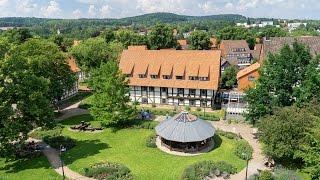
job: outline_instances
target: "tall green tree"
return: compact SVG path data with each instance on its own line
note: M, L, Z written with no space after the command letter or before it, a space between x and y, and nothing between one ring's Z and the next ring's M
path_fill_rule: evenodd
M156 24L151 30L150 34L148 35L149 43L150 48L156 50L161 49L176 48L177 46L177 41L173 34L173 29L167 25L163 24Z
M136 109L129 105L130 99L128 95L129 91L128 82L126 78L120 71L118 65L116 61L108 61L107 63L103 64L100 68L93 71L92 76L90 79L90 86L93 91L93 100L92 107L89 112L98 120L102 122L106 126L119 128L124 127L136 118Z
M222 88L229 89L233 88L237 83L237 75L238 71L237 67L233 66L230 66L225 69L225 70L222 74L221 78Z
M51 39L54 43L58 45L61 50L61 51L66 52L67 52L68 48L70 48L73 44L73 40L69 38L66 38L62 35L53 35L51 38Z
M119 54L114 55L114 47L115 48L122 49L122 45L118 43L108 43L102 38L91 38L86 40L79 45L71 48L71 54L75 57L77 62L80 66L83 71L88 72L89 72L94 69L99 68L102 63L106 63L109 59L114 59L114 56L118 57L116 56Z
M0 61L4 58L6 53L10 50L11 46L11 42L10 44L9 41L7 37L0 37Z
M27 134L33 129L40 126L47 127L51 127L53 120L53 109L51 103L51 99L47 96L50 92L50 81L44 77L33 72L27 59L15 56L7 59L1 64L0 71L0 102L1 100L0 109L0 155L8 158L12 157L16 151L20 150L15 148L20 148L27 138ZM20 145L13 146L13 142Z
M267 156L271 157L276 160L280 161L289 162L294 162L296 153L299 149L299 145L304 141L305 134L309 132L312 127L316 124L315 116L314 116L306 109L301 109L296 106L291 106L289 107L279 108L274 111L273 115L268 115L263 118L259 124L259 128L260 140L264 145L264 152ZM298 158L296 162L301 162Z
M208 33L203 31L196 31L192 32L189 38L190 43L189 48L195 50L207 50L211 49L211 44L210 37Z
M58 99L58 100L62 97L64 92L72 88L76 80L75 75L71 70L69 66L66 61L66 56L62 53L57 45L51 42L49 42L43 39L31 39L26 42L18 46L11 51L10 51L4 67L6 71L10 71L13 73L19 68L19 64L13 63L13 61L23 61L25 66L21 69L29 71L38 77L43 77L49 81L49 91L47 95L51 100Z
M25 42L29 39L32 38L32 35L29 29L24 28L18 29L14 28L16 29L13 29L9 30L4 33L4 36L7 37L10 43L19 44L21 44Z
M240 27L227 27L225 28L224 28L219 31L218 30L217 36L219 40L246 40L248 43L250 49L253 49L255 45L255 40L254 36L248 29Z
M292 47L286 45L281 49L279 53L273 54L269 54L268 57L260 71L260 78L257 80L256 87L248 90L246 94L246 98L249 104L248 108L248 112L246 115L246 119L254 123L262 117L267 114L272 112L272 107L280 107L289 106L295 103L298 97L296 92L297 87L301 87L301 83L306 79L306 73L312 58L310 54L309 50L305 45L295 42Z
M130 30L124 29L120 29L122 30L118 30L116 33L115 39L119 42L123 44L126 48L127 47L131 45L147 45L147 40L145 36L141 36L138 34Z
M260 37L284 37L288 35L288 32L280 28L272 26L268 26L264 28L263 27L261 34L260 32Z

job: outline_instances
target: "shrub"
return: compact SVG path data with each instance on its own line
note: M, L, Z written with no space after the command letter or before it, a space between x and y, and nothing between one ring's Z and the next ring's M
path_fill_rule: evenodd
M273 176L271 172L267 170L265 170L261 172L259 176L259 180L273 180Z
M67 149L68 150L74 147L75 145L75 140L72 139L68 137L64 136L46 136L43 138L44 142L45 142L52 147L58 149L60 148L60 144L61 145Z
M149 121L139 120L135 120L135 121L132 127L136 129L154 129L159 123L160 122L154 121Z
M274 178L277 180L300 180L300 178L295 171L290 170L283 168L279 167L281 168L276 168L274 175Z
M210 161L203 161L196 163L187 167L184 171L181 179L186 180L201 180L208 176L219 176L223 173L224 174L230 175L228 174L233 174L236 172L236 168L233 166L223 161L216 162Z
M251 159L252 157L253 149L247 141L243 140L238 140L236 146L235 150L235 154L242 159L247 160Z
M185 110L188 111L190 111L190 106L185 106Z
M236 134L231 132L227 132L219 130L216 130L216 134L221 135L219 136L223 136L229 139L234 139L238 140L242 138L238 137L240 136Z
M156 143L156 139L157 137L155 133L150 135L149 135L146 141L146 146L152 148L156 148L157 147Z
M44 129L40 128L34 131L29 134L29 137L36 139L40 139L40 140L47 136L51 136L49 137L56 136L60 136L62 133L63 127L61 126L57 126L52 129Z
M200 112L202 110L200 109L202 108L198 107L197 106L196 111Z
M85 173L85 176L100 180L104 179L113 180L132 180L134 179L131 173L130 169L125 166L121 164L108 162L102 162L104 163L99 163L92 166L84 169Z

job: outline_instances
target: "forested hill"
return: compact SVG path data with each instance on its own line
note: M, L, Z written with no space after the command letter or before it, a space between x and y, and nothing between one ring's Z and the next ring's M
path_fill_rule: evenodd
M146 26L153 25L158 22L174 24L188 22L216 21L243 21L247 19L244 16L235 14L216 15L204 16L191 16L179 15L171 13L152 13L150 14L146 14L138 16L124 18L118 19L79 19L75 20L67 19L53 19L21 17L14 17L0 18L0 27L29 27L41 25L60 25L71 24L78 25L76 24L91 25L96 25L119 26L124 26L137 25L137 26L141 25Z

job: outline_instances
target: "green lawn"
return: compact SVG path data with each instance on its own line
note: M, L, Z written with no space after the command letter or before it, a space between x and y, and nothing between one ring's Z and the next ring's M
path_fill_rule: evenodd
M146 139L152 132L152 130L140 129L126 129L113 132L109 129L105 129L102 133L91 133L73 132L65 128L62 133L77 140L77 146L64 154L63 158L66 164L73 170L83 174L85 167L100 161L109 161L121 163L125 165L131 169L136 179L164 179L168 180L173 179L179 179L185 167L198 161L207 160L211 160L218 161L223 160L234 165L239 171L245 167L245 162L233 154L233 150L235 146L235 141L221 137L221 145L209 153L203 155L191 157L180 157L167 154L155 148L148 148L145 144ZM83 120L86 121L92 121L92 118L88 115L83 115L66 120L61 124L68 126L78 123Z
M60 177L51 167L49 163L46 158L46 157L42 156L40 157L29 160L21 161L7 162L6 164L5 160L0 158L0 180L22 180L20 179L29 180L40 180L44 179L53 180L61 179L61 175Z

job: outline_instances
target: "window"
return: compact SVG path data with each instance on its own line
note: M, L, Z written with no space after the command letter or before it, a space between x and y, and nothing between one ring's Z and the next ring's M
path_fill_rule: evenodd
M255 79L255 77L251 75L249 76L248 77L248 81L254 81Z
M202 90L204 89L200 90L200 95L203 96L207 96L207 90Z
M141 87L141 91L147 91L147 87L143 86Z
M183 76L176 76L176 79L179 80L183 80Z
M207 77L200 77L199 80L202 81L208 81L210 79Z
M164 87L162 87L161 90L162 93L168 93L168 88Z
M148 104L148 99L146 98L142 98L142 104Z
M167 104L167 99L163 98L162 100L161 98L161 103L163 104Z
M151 79L158 79L158 75L150 75Z
M189 95L191 96L195 96L196 94L196 90L194 89L189 89Z
M189 105L192 106L196 106L196 101L194 100L189 100Z
M183 95L184 93L184 89L182 88L178 88L178 95Z
M139 74L139 78L147 78L146 74Z
M189 80L198 80L199 78L200 77L194 76L189 76Z
M171 79L171 76L169 75L163 75L163 79Z
M184 105L184 99L178 99L178 105Z
M207 107L207 101L206 100L202 100L201 103L201 107Z
M154 92L154 87L149 87L149 91L152 92Z

